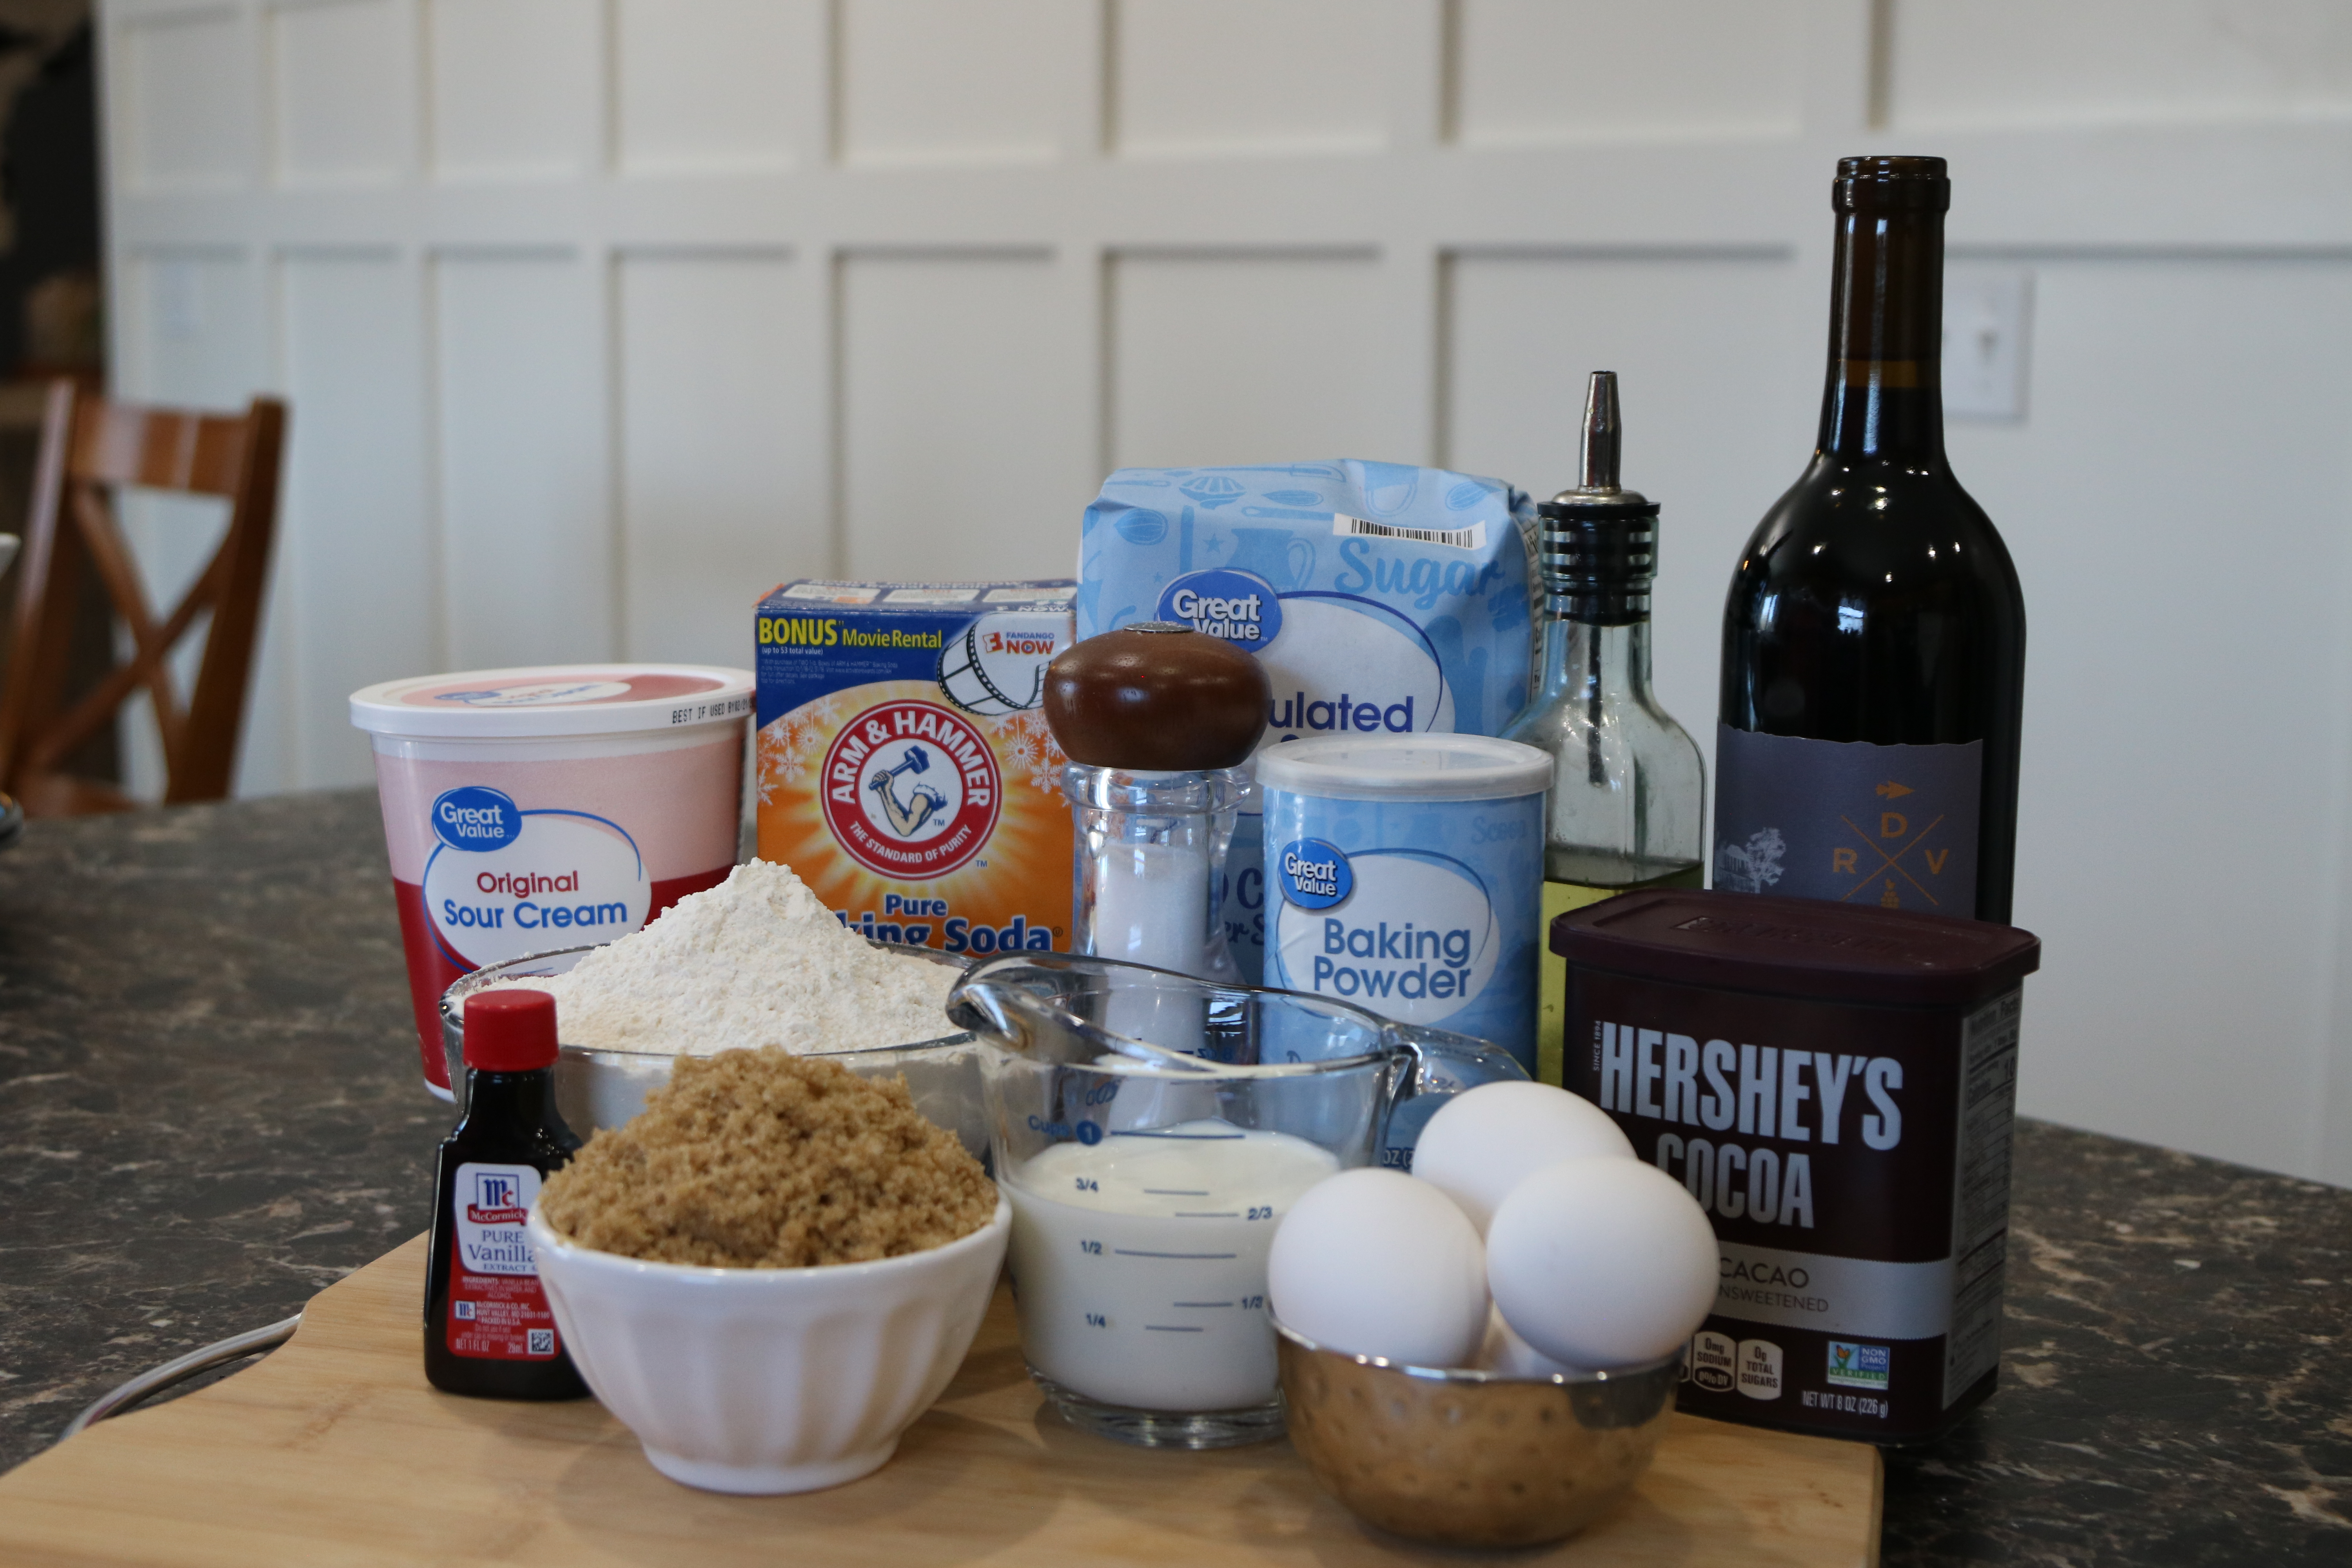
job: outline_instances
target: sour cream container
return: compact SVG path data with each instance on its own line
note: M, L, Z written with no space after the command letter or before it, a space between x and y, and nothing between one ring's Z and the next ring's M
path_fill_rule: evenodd
M437 1009L442 992L457 978L481 966L530 953L610 941L635 931L678 899L722 882L736 861L745 739L754 679L748 670L694 665L613 664L498 669L414 678L370 686L350 698L352 722L371 736L426 1086L442 1098L451 1097Z
M1268 747L1253 760L1264 800L1264 872L1268 897L1267 984L1339 998L1402 1021L1471 1035L1502 1045L1534 1071L1545 794L1553 774L1549 754L1518 742L1467 734L1313 738Z

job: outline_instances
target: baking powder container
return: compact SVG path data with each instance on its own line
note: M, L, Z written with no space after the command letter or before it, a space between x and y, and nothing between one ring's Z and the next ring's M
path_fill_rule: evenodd
M1708 1416L1893 1444L1931 1437L1993 1392L1998 1373L2021 979L2039 966L2039 940L2012 927L1900 910L1734 893L1664 890L1626 894L1557 918L1549 940L1566 961L1564 1084L1610 1112L1643 1157L1683 1182L1713 1221L1720 1253L1718 1300L1688 1350L1681 1407Z
M488 670L415 678L370 686L350 698L352 722L371 734L425 1079L436 1094L450 1096L438 1015L440 995L458 977L489 963L630 934L679 898L720 883L735 864L751 676L747 670L692 665L588 665Z
M1543 802L1553 771L1547 753L1516 742L1470 734L1313 738L1267 748L1254 760L1264 800L1264 871L1270 918L1266 936L1267 984L1343 999L1406 1023L1439 1027L1500 1044L1533 1071L1542 875Z

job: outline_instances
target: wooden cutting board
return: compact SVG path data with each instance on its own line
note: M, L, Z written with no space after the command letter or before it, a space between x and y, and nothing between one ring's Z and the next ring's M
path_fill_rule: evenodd
M1483 1554L1432 1550L1370 1531L1321 1491L1286 1441L1211 1453L1137 1451L1074 1431L1047 1411L1024 1372L1009 1298L1002 1291L957 1379L879 1473L830 1491L759 1500L684 1489L653 1471L628 1432L593 1401L534 1405L459 1398L433 1392L422 1376L420 1313L425 1247L421 1237L315 1297L293 1341L249 1370L174 1402L100 1425L0 1478L0 1562L22 1564L436 1564L833 1565L1020 1564L1022 1568L1100 1568L1104 1564L1346 1565L1476 1561ZM1624 1509L1578 1538L1550 1549L1493 1555L1517 1564L1874 1564L1877 1558L1882 1468L1872 1447L1759 1431L1678 1415L1650 1473Z

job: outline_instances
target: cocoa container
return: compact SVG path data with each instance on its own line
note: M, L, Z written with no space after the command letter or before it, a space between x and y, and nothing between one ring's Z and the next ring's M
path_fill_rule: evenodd
M1942 1431L1992 1392L1998 1380L2021 979L2039 966L2039 939L2017 928L1904 910L1731 893L1665 890L1622 895L1558 917L1549 941L1567 963L1563 1083L1612 1114L1643 1157L1682 1181L1712 1218L1721 1252L1717 1305L1687 1349L1680 1407L1710 1417L1885 1443L1917 1442Z

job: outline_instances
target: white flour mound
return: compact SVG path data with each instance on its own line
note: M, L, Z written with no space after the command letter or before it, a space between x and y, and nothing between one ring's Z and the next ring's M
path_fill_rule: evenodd
M561 1039L585 1047L705 1056L737 1047L779 1047L799 1055L929 1040L956 1032L944 1015L945 997L957 974L950 966L878 952L848 929L783 865L754 860L737 867L722 885L682 899L646 928L586 954L567 974L509 983L550 992L557 997Z

